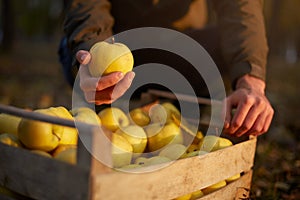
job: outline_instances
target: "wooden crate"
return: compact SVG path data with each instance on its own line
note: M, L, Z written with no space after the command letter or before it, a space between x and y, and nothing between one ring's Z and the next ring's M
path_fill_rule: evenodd
M130 173L115 171L100 162L94 158L103 154L102 148L107 150L111 147L100 138L107 134L101 134L91 126L84 125L77 127L80 133L80 137L78 149L78 164L72 165L31 153L28 150L9 146L0 143L0 185L16 192L28 198L43 200L64 199L84 199L97 200L101 199L110 200L159 199L165 200L174 198L201 189L239 173L243 172L243 176L239 179L231 183L217 191L200 198L203 199L238 199L247 197L250 190L253 164L256 146L256 138L254 137L230 147L201 156L192 157L178 160L168 166L152 172L144 173ZM59 121L59 124L65 124L69 126L74 126L74 123L61 123L61 120L57 120L53 119L53 122ZM102 155L110 163L110 155ZM28 113L22 117L31 117L31 113ZM86 149L91 149L93 156Z

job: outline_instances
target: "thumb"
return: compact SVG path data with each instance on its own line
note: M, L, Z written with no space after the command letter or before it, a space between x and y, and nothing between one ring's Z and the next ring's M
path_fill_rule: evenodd
M91 55L88 51L80 50L76 53L76 59L77 59L79 63L84 65L88 64L91 58Z

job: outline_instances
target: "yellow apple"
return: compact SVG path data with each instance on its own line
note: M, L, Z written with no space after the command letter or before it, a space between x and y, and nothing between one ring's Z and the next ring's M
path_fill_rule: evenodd
M72 127L63 126L63 133L59 143L61 144L65 144L76 145L78 141L78 134L77 129L76 129ZM74 119L70 112L64 107L62 106L58 106L60 107L52 107L48 108L49 112L53 112L57 117L59 117L70 120L74 121Z
M18 137L21 142L28 148L31 149L35 149L45 151L50 151L54 149L58 146L61 139L64 131L64 127L62 126L44 122L32 120L23 118L20 123L18 129ZM56 115L46 109L39 109L32 112L36 112L48 115L55 116L57 116Z
M4 134L0 134L0 142L11 146L18 147L22 147L22 145L18 138L15 134L9 133L2 133Z
M131 124L137 125L139 126L143 126L141 127L148 125L150 122L150 118L147 113L140 108L138 108L131 110L129 113L129 117Z
M145 166L149 166L159 164L170 162L172 161L172 160L166 157L162 156L152 156L154 157L149 158L144 165Z
M230 177L224 180L228 183L232 182L240 178L241 174L240 176L240 173L236 174L235 175Z
M190 199L192 195L191 193L189 194L187 194L176 198L173 200L190 200Z
M1 113L0 116L0 133L11 133L17 135L18 127L19 124L21 120L21 117L19 117L3 113Z
M193 144L189 145L186 151L186 153L195 152L193 151L198 151L199 149L199 145L191 143Z
M122 171L124 170L125 171L132 171L130 170L135 171L131 169L141 168L143 166L136 164L130 164L128 165L122 166L121 168L117 168Z
M133 154L133 149L132 145L128 142L128 140L122 136L114 133L112 136L112 157L113 167L118 168L131 164L131 162Z
M182 144L172 144L165 146L159 153L159 154L157 155L166 157L172 160L176 160L185 156L187 147Z
M202 190L198 190L196 191L191 193L191 197L190 200L194 200L199 199L199 198L204 196L204 192L203 194Z
M75 145L61 144L57 146L51 153L53 157L54 157L61 152L66 150L70 148L75 148L76 150L77 146L78 145Z
M31 152L36 154L50 158L52 158L51 154L48 153L44 151L38 150L31 150Z
M134 163L135 164L141 165L145 165L147 163L148 159L149 158L143 157L142 156L137 158L136 159Z
M79 108L75 108L71 110L70 111L70 112L75 119L81 122L83 122L94 125L101 125L101 121L99 117L96 113L95 111L90 108L86 107L77 107Z
M76 164L77 160L77 148L69 148L65 150L60 152L54 156L55 159L65 162L72 164Z
M214 151L228 147L233 145L231 141L225 138L220 137L211 135L207 135L209 136L206 136L200 141L199 146L200 150L208 152L213 151Z
M167 145L174 144L182 144L183 142L183 137L182 133L180 129L175 123L171 122L164 125L160 124L161 123L156 123L148 125L145 129L148 139L148 141L147 148L152 152L160 149Z
M227 184L225 180L223 180L219 182L207 187L203 189L202 190L202 191L205 195L215 191L221 188L226 186Z
M208 153L208 152L197 150L198 151L193 151L185 154L184 156L183 154L183 158L187 158L191 157L204 155Z
M113 132L114 132L121 127L125 127L129 125L130 123L128 118L124 112L124 111L119 108L115 107L109 107L102 110L98 113L98 115L100 118L102 125Z
M124 74L132 70L134 62L133 56L130 50L125 44L119 43L110 43L103 41L96 43L90 48L91 60L88 66L91 75L95 77L99 77L113 72L119 71L124 73Z
M143 128L139 126L135 125L129 125L129 126L119 129L116 132L116 134L120 134L121 135L128 140L128 142L132 145L133 149L133 153L136 153L133 155L138 155L141 153L143 153L146 147L147 143L147 136Z
M180 111L171 103L169 102L165 102L165 103L153 105L150 109L149 111L149 115L152 123L168 123L173 121L172 115L173 116L174 116L178 119L182 118L181 117Z

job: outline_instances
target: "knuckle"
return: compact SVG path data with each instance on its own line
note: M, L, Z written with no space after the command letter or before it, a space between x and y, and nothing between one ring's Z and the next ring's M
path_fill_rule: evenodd
M242 130L245 131L250 129L251 127L251 125L247 124L243 124L241 127Z
M265 104L264 100L260 99L262 98L257 98L255 101L256 106L259 107L263 107Z
M232 124L233 129L234 128L237 128L241 126L241 123L238 121L234 121Z
M256 99L252 96L247 96L244 100L244 104L248 105L253 104L254 104L255 100Z

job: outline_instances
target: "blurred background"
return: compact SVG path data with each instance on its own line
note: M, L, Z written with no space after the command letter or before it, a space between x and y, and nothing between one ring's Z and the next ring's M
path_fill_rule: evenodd
M268 133L258 138L258 142L251 193L251 199L300 199L300 140L300 107L299 103L300 71L300 14L299 10L300 0L266 0L264 7L265 19L270 50L268 61L267 94L275 110L275 116L270 129ZM0 103L17 107L33 109L61 105L70 109L72 90L64 78L57 52L60 39L63 33L62 29L63 17L63 1L59 0L1 0L0 35Z

